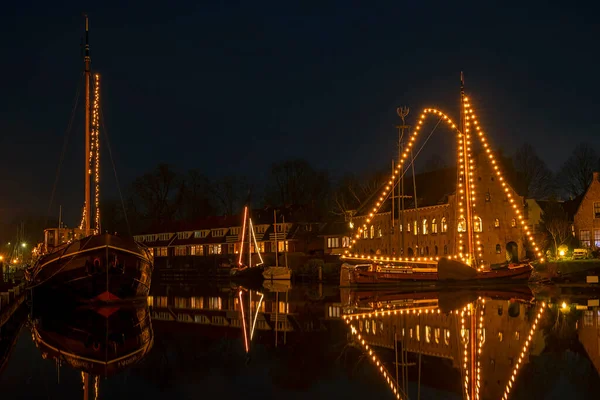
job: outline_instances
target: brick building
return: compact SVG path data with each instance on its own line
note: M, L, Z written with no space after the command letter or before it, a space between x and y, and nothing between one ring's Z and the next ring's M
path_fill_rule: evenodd
M594 172L592 182L582 197L574 215L574 233L579 242L582 247L595 249L600 248L600 172Z
M397 200L393 212L390 206L373 217L361 237L354 246L357 252L363 254L379 254L408 257L453 255L459 253L458 242L458 233L464 230L464 222L457 221L456 206L456 186L457 178L456 167L420 174L415 177L416 195L415 197L411 178L405 178L404 187L404 211L399 212ZM522 225L518 224L511 204L487 158L483 153L476 158L475 176L474 231L480 236L482 259L485 264L498 264L510 260L522 259L526 257ZM511 188L510 191L517 206L525 214L525 200ZM365 223L367 215L354 217L353 223L359 226Z

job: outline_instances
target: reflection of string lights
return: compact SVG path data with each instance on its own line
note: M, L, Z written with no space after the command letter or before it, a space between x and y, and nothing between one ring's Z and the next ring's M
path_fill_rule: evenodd
M472 144L470 134L473 126L489 159L493 173L497 176L503 190L506 194L516 216L523 228L527 237L540 261L544 261L542 254L533 237L533 233L526 224L524 217L512 195L481 128L468 98L464 97L461 106L465 116L465 133L459 131L455 123L444 113L436 109L426 108L421 115L417 125L412 133L397 165L376 201L375 205L368 213L363 224L358 224L352 235L354 236L348 248L342 257L347 259L385 261L416 261L427 260L427 257L408 258L383 256L378 257L352 252L352 248L367 230L367 226L372 220L392 193L393 189L404 172L404 163L409 157L425 118L429 115L437 116L449 126L457 135L459 160L465 160L459 163L459 173L464 177L463 181L459 180L457 189L458 209L458 221L465 220L465 232L475 234L475 244L469 243L474 249L469 248L467 252L463 252L462 230L457 230L459 242L459 254L447 258L458 258L469 263L468 254L477 252L479 257L483 257L481 239L478 232L482 227L475 228L475 218L478 222L478 216L474 215L468 222L464 215L467 208L474 208L475 204L474 161L472 154Z
M459 310L448 312L460 317L460 335L462 346L459 352L464 374L463 385L465 393L467 399L476 400L481 399L481 376L482 372L481 359L486 338L484 327L484 316L486 305L486 300L480 297L475 303L470 303ZM368 354L370 359L376 366L398 399L401 395L397 383L392 380L389 373L376 356L373 350L366 341L367 338L361 335L353 321L361 322L367 318L397 315L405 315L438 314L442 311L436 307L430 308L410 308L399 310L379 310L370 312L342 315L342 320L350 327L352 336L356 338L358 342ZM519 370L525 362L525 358L532 341L534 333L538 327L546 306L546 302L542 302L534 320L506 385L502 400L507 400ZM467 327L470 320L475 328L471 329ZM469 365L469 360L474 361L473 356L476 360Z
M264 294L260 293L256 293L261 295L261 297L258 304L255 315L251 331L250 340L252 340L255 329L256 324L259 311L264 298Z
M247 329L246 325L244 309L242 297L242 290L239 290L238 295L240 303L240 308L242 316L242 321L244 337L244 341L246 352L249 352L249 344L247 334Z
M99 82L100 78L98 74L94 74L94 100L92 114L92 125L91 138L94 161L95 204L95 232L96 234L100 233L100 154L99 131L99 103L100 99Z
M545 311L546 303L542 301L541 307L536 316L533 323L518 359L514 367L505 389L502 399L507 400L519 369L523 364L524 359L527 351L531 343L533 335L535 331L538 326L539 321Z
M398 388L396 383L387 369L375 354L368 344L365 341L361 334L358 333L355 327L350 324L350 319L344 318L346 323L350 326L352 335L356 336L358 341L367 353L368 352L370 361L377 367L380 373L386 381L392 391L398 400L401 398L401 393Z

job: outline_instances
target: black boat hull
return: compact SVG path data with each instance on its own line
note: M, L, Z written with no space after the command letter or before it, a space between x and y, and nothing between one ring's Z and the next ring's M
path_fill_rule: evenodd
M116 303L145 299L149 292L153 267L153 258L149 251L132 240L112 235L105 234L88 237L72 243L61 249L41 258L34 267L28 278L34 298L41 299L72 301L83 303Z

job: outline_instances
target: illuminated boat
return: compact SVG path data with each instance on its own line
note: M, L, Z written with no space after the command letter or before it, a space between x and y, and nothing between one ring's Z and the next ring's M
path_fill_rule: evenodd
M86 302L91 301L124 301L146 297L149 291L153 265L153 257L148 248L135 242L133 238L101 233L99 194L99 122L100 116L99 95L99 75L95 74L91 83L91 60L89 55L88 32L88 20L86 15L85 22L86 38L84 64L85 88L85 148L83 153L85 161L85 197L82 222L79 228L70 230L61 226L45 230L45 241L34 250L35 263L24 273L30 288L35 292L49 294L49 298L55 299L65 297L71 300ZM92 229L92 184L94 184L94 211L95 227ZM90 90L92 83L94 91L93 102Z
M439 284L496 284L508 282L528 282L534 267L528 263L510 264L498 269L476 269L462 262L445 258L441 258L437 261L422 263L407 262L398 266L374 263L366 264L354 264L344 263L341 268L340 275L340 286L373 285L418 284L432 285Z
M257 242L254 231L252 220L249 214L249 207L245 205L244 210L242 233L238 263L238 265L230 268L230 275L232 279L237 281L240 280L263 281L264 262L261 254L258 248ZM256 248L256 253L258 257L258 262L253 265L252 254L252 247ZM247 255L247 263L243 256ZM245 238L247 235L247 242L245 242Z
M41 352L43 358L57 359L59 365L67 365L84 373L99 376L111 376L136 363L145 357L152 347L154 338L148 306L144 306L122 308L118 307L76 310L66 313L64 309L59 312L48 310L32 313L31 329L34 342Z

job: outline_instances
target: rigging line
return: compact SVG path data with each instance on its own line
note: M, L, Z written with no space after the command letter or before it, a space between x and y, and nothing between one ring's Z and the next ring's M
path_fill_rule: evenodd
M128 231L130 237L132 235L131 226L128 217L124 199L119 181L117 172L116 167L112 153L109 137L104 118L104 112L103 114L102 104L99 104L99 110L100 118L104 133L102 136L106 140L108 151L112 166L115 178L116 185L118 190L122 208Z
M62 149L57 168L54 182L47 211L44 226L47 227L48 220L59 180L61 168L63 163L67 148L68 144L69 136L72 129L81 90L83 80L84 79L80 79L76 91L74 102L72 107L71 114L64 137ZM84 73L81 73L82 78Z
M395 188L407 172L423 149L441 122L443 118L440 118L419 149L416 154L412 159L410 163L403 170L402 174L398 176L398 177L393 184L391 188L385 196L381 202L382 203L387 200L392 193L393 193ZM382 187L388 183L384 181L384 184L380 186ZM373 197L372 194L369 199ZM359 210L363 208L364 207L360 207ZM379 192L374 192L377 193Z

